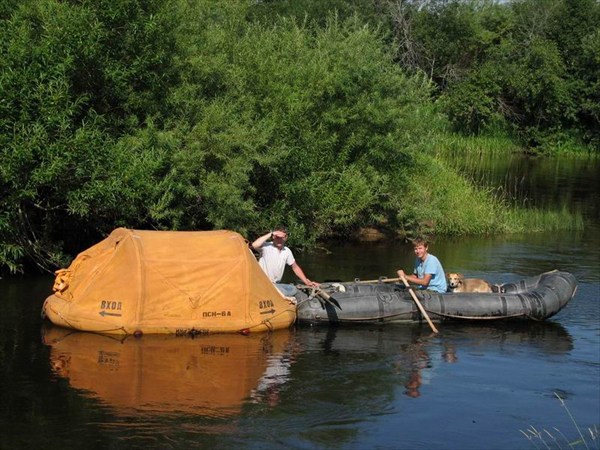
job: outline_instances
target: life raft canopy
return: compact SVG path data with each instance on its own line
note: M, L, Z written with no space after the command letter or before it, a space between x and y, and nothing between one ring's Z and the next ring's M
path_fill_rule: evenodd
M68 328L114 334L155 333L190 334L220 332L255 332L289 327L296 319L295 305L278 291L259 266L245 239L237 233L225 230L211 231L153 231L118 228L102 241L79 254L68 268L57 271L52 295L44 302L43 313L51 322Z

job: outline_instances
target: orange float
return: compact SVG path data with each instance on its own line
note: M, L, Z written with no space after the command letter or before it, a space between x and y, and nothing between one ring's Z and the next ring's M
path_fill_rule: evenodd
M119 227L105 239L78 255L68 268L57 271L52 295L47 298L43 306L43 314L54 324L72 329L111 334L166 334L193 335L211 333L241 332L246 333L288 328L296 319L296 308L292 299L283 296L263 272L242 235L227 230L198 232L133 230Z

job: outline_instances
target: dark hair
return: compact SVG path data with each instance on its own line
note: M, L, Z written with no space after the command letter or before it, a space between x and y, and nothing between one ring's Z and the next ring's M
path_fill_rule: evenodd
M420 245L422 245L426 248L428 248L429 244L429 243L425 238L421 237L419 237L412 239L413 248Z
M289 236L288 228L282 225L279 225L274 228L274 231L281 231L285 233L285 234Z

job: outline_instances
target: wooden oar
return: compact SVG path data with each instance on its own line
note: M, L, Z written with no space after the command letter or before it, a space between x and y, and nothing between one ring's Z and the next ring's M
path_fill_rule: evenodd
M298 285L296 286L302 289L309 289L313 291L317 296L321 297L324 301L328 303L334 307L336 307L340 308L339 304L334 303L334 302L329 294L323 290L323 289L305 285Z
M330 295L323 290L321 289L316 289L316 294L320 296L326 300L326 301L330 301Z
M403 282L406 287L409 291L413 299L417 305L421 313L426 319L429 325L434 333L438 333L437 329L432 322L429 316L422 305L420 301L417 297L414 291L410 286L407 280L404 276L399 277Z
M357 280L350 282L344 282L346 283L350 283L363 284L380 282L381 283L388 283L401 281L401 279L399 278L379 278L381 279L371 280Z

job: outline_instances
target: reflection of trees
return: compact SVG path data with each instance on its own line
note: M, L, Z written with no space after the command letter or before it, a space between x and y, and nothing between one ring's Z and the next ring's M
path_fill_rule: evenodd
M463 349L473 346L484 348L491 346L501 351L506 347L522 344L526 346L531 347L548 354L562 354L573 350L573 339L566 329L558 323L549 321L537 322L516 322L490 322L485 326L475 323L467 323L461 324L449 322L444 324L445 337L454 339L457 349Z

